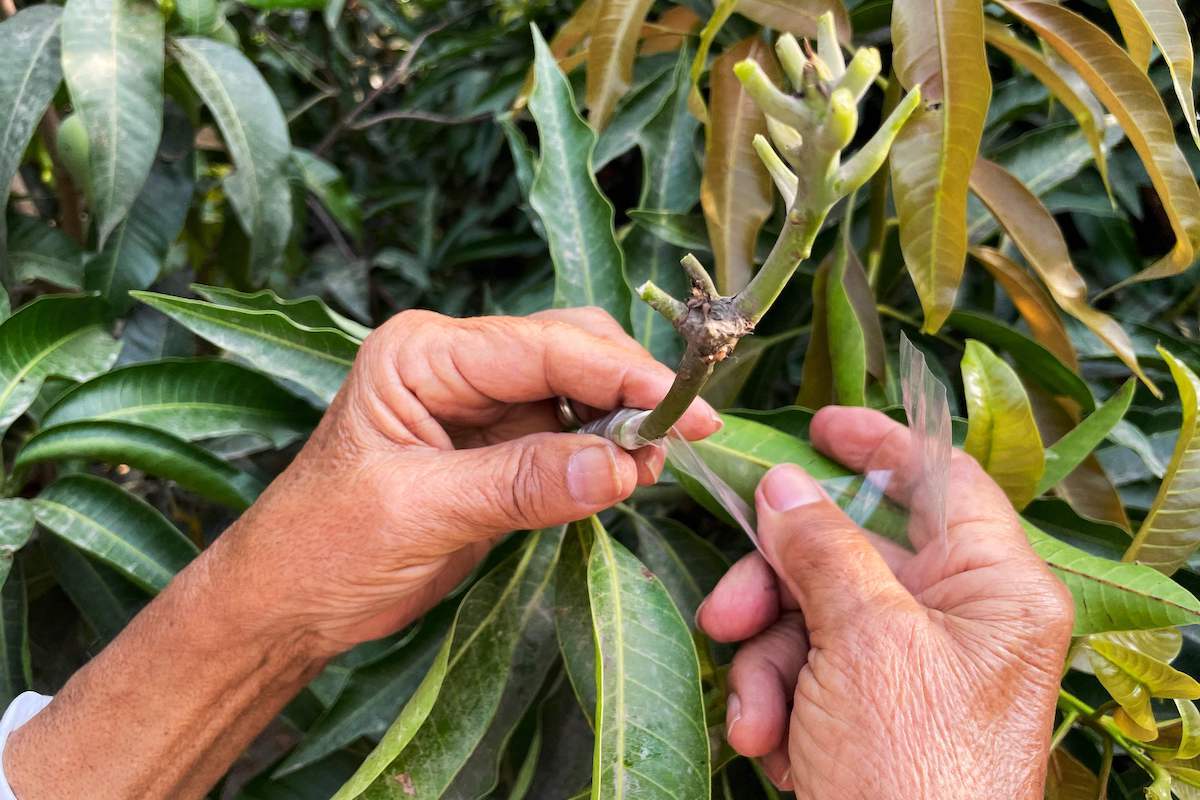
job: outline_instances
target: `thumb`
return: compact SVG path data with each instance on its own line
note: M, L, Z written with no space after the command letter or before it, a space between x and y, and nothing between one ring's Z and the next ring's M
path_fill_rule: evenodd
M514 530L543 528L582 519L630 496L637 484L637 468L633 456L598 436L542 432L495 445L443 454L445 469L438 469L426 496L433 502L453 506L436 510L463 528L464 537L475 541ZM446 487L436 486L439 481L450 482Z
M845 622L882 607L895 608L897 603L916 606L915 600L897 580L882 557L857 525L845 515L811 476L798 466L783 463L770 469L759 484L756 494L758 534L768 559L779 573L781 579L799 603L811 632L844 627Z

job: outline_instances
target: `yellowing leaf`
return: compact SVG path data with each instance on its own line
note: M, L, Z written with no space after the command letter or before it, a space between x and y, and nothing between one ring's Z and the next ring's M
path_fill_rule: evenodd
M993 20L987 20L985 28L985 38L988 44L999 50L1038 79L1046 88L1073 116L1086 137L1102 180L1108 186L1107 163L1103 144L1105 125L1104 121L1086 100L1077 93L1040 52L1014 35L1006 26Z
M1168 762L1175 761L1187 761L1200 756L1200 711L1191 700L1179 699L1174 701L1181 718L1159 727L1158 736L1155 741L1156 747L1169 747L1170 751L1151 753L1156 760Z
M638 37L653 0L600 0L588 49L586 89L589 122L595 130L603 129L632 81L634 61L636 57Z
M971 188L1009 235L1029 263L1043 280L1054 299L1062 309L1082 322L1114 351L1121 360L1157 395L1158 389L1140 369L1132 342L1122 327L1108 315L1094 309L1088 304L1086 284L1072 263L1066 242L1053 217L1037 197L1014 177L998 165L981 158L976 163L970 177Z
M1088 673L1093 672L1088 652L1093 641L1104 641L1135 650L1165 663L1171 663L1179 654L1182 647L1182 635L1178 629L1172 627L1146 630L1116 631L1090 635L1082 640L1083 646L1071 665L1075 669Z
M1179 274L1192 266L1200 240L1200 190L1175 139L1170 117L1152 82L1108 35L1081 16L1062 7L1032 0L998 0L1002 5L1034 30L1080 74L1107 109L1115 116L1133 145L1148 173L1167 214L1176 237L1175 245L1166 256L1117 286Z
M1159 351L1170 369L1178 390L1182 407L1183 421L1172 458L1152 506L1123 559L1149 565L1169 575L1188 562L1189 557L1200 545L1200 433L1197 429L1197 406L1200 393L1200 379L1184 364L1160 346Z
M701 201L716 263L716 284L722 294L733 294L747 284L753 272L755 246L758 232L773 210L772 179L753 148L755 134L765 134L765 117L733 72L733 65L746 58L756 60L773 79L779 80L779 69L769 47L756 35L742 41L715 60L710 71L710 111L706 131L704 172L701 184Z
M894 70L902 85L910 91L919 84L926 108L913 115L897 137L889 160L900 227L901 249L924 310L926 331L938 331L952 309L967 253L967 196L969 172L977 154L991 94L991 84L984 45L982 4L973 0L896 0L893 5Z
M1200 147L1200 134L1197 130L1195 102L1192 87L1194 68L1194 56L1186 18L1175 0L1115 0L1111 5L1128 47L1132 38L1138 51L1135 58L1133 46L1129 49L1133 61L1145 70L1148 64L1150 48L1147 40L1152 39L1162 53L1171 73L1175 91L1194 140Z
M739 0L736 9L738 13L759 24L783 32L789 32L798 37L817 38L817 21L823 13L832 12L839 40L849 47L852 33L850 20L841 0Z
M1078 360L1076 351L1051 298L1043 287L1025 270L999 251L988 247L978 247L971 250L972 256L982 264L1008 295L1018 312L1029 327L1034 339L1049 350L1066 365L1074 370L1078 371Z
M708 123L707 109L699 88L699 82L706 65L711 46L717 34L735 10L739 0L721 0L714 7L712 14L702 28L696 52L689 72L690 86L688 101L689 110L695 117L703 122Z
M1158 728L1146 728L1135 722L1123 708L1118 708L1112 714L1113 720L1120 731L1133 740L1143 742L1151 742L1158 738Z
M1028 399L1019 379L1011 367L980 342L968 340L962 363L962 373L969 423L964 449L978 461L1003 490L1016 508L1021 509L1035 496L1035 489L1045 467L1043 446Z
M581 64L587 57L586 42L587 37L594 26L596 17L601 0L584 0L569 19L562 25L549 42L549 48L564 74L568 74ZM526 78L513 103L513 110L522 110L527 104L529 96L534 87L535 75L534 66L530 65Z
M1098 796L1099 786L1097 777L1084 765L1062 747L1058 747L1051 754L1047 771L1044 800L1095 800Z
M693 10L685 6L674 6L661 14L655 22L643 24L641 35L642 43L638 54L644 56L660 53L678 51L686 42L689 34L693 33L701 27L701 19Z
M1193 678L1146 654L1114 642L1098 639L1089 642L1091 664L1097 678L1137 725L1148 730L1156 730L1156 722L1150 703L1151 697L1193 699L1200 698L1200 684Z

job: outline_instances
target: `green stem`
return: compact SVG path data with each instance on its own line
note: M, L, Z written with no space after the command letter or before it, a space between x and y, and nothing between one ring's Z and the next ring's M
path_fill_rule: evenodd
M1063 719L1059 726L1054 731L1050 745L1050 751L1055 750L1069 732L1080 715L1078 711L1074 709L1070 709L1064 713Z
M735 303L738 310L752 326L759 321L777 298L799 266L811 253L811 249L827 213L816 213L794 208L789 214L785 226L762 267L747 286L736 295Z
M689 343L681 362L673 383L667 394L640 426L639 433L644 439L655 440L663 437L683 414L698 395L714 368L713 363L705 361L702 355Z

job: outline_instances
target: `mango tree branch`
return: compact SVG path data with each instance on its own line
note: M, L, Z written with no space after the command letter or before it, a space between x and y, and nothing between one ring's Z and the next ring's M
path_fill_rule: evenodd
M773 145L760 135L753 145L790 207L782 230L764 265L745 288L730 297L720 295L704 267L690 253L681 263L691 282L691 297L679 301L649 281L637 289L642 298L672 323L687 343L673 385L662 402L646 417L638 432L645 441L664 436L702 390L717 363L731 354L740 339L751 332L780 294L801 263L810 256L814 242L833 206L868 180L882 164L897 134L921 98L916 89L901 101L869 142L844 165L840 153L851 142L858 127L857 102L880 73L880 58L875 50L859 50L846 64L833 31L832 15L823 16L817 54L803 48L789 34L781 37L776 47L784 72L799 91L793 96L775 85L757 63L748 60L735 65L735 74L766 115Z

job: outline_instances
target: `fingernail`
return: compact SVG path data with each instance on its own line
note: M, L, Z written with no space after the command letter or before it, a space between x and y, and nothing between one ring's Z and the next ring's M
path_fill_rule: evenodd
M724 422L719 413L711 409L709 411L710 420L714 426L714 433L724 427Z
M605 445L596 445L581 450L572 455L568 464L567 475L568 490L575 501L583 505L594 506L608 503L616 499L619 487L619 475L614 453L612 447Z
M708 598L706 597L697 608L694 617L695 626L698 630L701 626L700 623L700 619L702 612L708 601Z
M734 727L741 717L740 699L736 693L730 693L727 698L726 738L728 739L732 734Z
M775 781L776 785L782 790L787 791L793 789L792 777L791 779L790 768L785 768L782 773Z
M764 478L762 484L763 496L769 506L775 511L783 512L819 501L824 495L814 479L801 469L792 465L783 465L771 469Z

